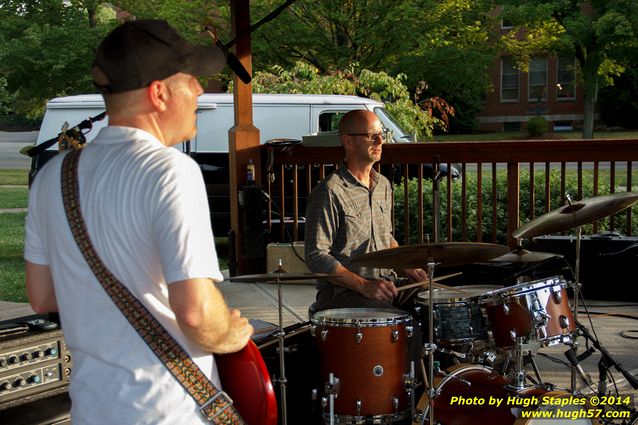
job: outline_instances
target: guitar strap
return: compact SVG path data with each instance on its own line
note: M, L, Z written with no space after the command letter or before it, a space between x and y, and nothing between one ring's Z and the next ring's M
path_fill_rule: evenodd
M83 218L80 206L78 176L77 169L81 150L71 150L63 160L61 177L62 193L65 211L72 233L79 248L92 271L104 289L141 337L200 406L200 411L209 421L219 425L224 424L234 424L245 425L245 421L240 416L226 393L217 389L185 351L148 310L108 269L99 257L92 244Z

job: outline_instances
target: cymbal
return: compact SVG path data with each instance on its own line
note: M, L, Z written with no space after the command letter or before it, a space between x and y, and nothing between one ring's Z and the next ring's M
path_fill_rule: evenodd
M638 193L634 192L621 192L613 194L598 196L574 202L570 205L566 205L547 213L532 220L515 230L511 235L515 238L531 238L536 236L549 234L568 230L579 225L590 223L620 211L634 204L638 199Z
M526 250L521 247L517 247L516 249L508 253L498 257L490 259L489 262L510 263L529 263L540 262L551 258L562 257L564 256L558 254L545 252L534 252Z
M299 273L277 272L271 272L271 273L247 275L232 277L228 280L232 282L257 283L262 282L271 282L273 283L286 281L307 280L322 279L338 277L341 276L336 274L316 273Z
M349 263L353 265L366 266L380 268L394 268L401 269L425 267L430 259L436 263L445 266L458 265L484 261L506 253L510 249L506 246L495 244L459 242L447 242L443 243L437 243L410 245L376 251L353 258Z

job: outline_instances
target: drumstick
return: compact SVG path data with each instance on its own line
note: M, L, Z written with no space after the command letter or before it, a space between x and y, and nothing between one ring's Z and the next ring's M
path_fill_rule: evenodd
M454 273L442 276L432 279L433 286L448 289L457 290L453 287L441 284L436 284L436 282L456 276L462 274L462 272L457 272L459 273ZM429 280L417 282L401 286L397 288L397 291L401 291L403 290L420 286L426 286L429 284ZM462 292L462 290L458 290L458 291Z

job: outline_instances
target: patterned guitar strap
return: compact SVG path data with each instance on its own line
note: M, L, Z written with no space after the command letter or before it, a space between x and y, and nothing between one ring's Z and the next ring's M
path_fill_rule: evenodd
M216 424L245 424L226 393L217 389L203 373L198 366L139 300L108 270L99 257L92 244L81 212L77 171L81 150L72 150L64 158L62 168L62 193L65 211L75 240L89 266L107 293L142 338L169 370L200 406L200 412L210 421Z

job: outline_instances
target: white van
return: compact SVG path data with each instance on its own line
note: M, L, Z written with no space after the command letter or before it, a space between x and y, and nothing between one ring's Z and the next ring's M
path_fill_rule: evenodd
M253 122L260 132L260 143L275 139L290 139L301 140L306 135L336 130L340 118L347 112L354 109L366 109L374 112L380 119L384 127L392 132L393 142L410 142L414 139L402 129L385 109L383 103L362 97L334 95L279 94L253 94ZM229 212L228 131L234 124L233 95L228 93L218 94L205 93L198 98L197 134L195 139L178 147L192 156L201 166L207 186L214 230L219 235L225 235L230 227ZM36 143L38 145L57 136L65 123L73 126L104 111L104 104L101 94L91 94L56 98L49 101ZM50 149L39 155L32 161L31 174L32 178L49 158L57 153L57 146L53 145ZM108 122L108 117L94 123L92 129L84 134L89 143Z
M302 140L303 135L335 130L342 115L353 109L368 109L378 115L385 128L391 131L395 142L409 142L414 140L396 122L389 114L381 102L356 96L289 94L253 94L253 123L260 131L260 140L262 144L268 140L282 138ZM229 93L212 94L206 93L198 97L198 133L191 145L191 150L195 152L228 152L227 132L234 123L233 96ZM54 98L47 103L45 114L36 145L57 136L65 122L72 126L77 124L104 111L104 103L101 95L93 94ZM103 120L95 123L93 130L85 134L88 142L97 135L99 128L107 125L108 117Z

